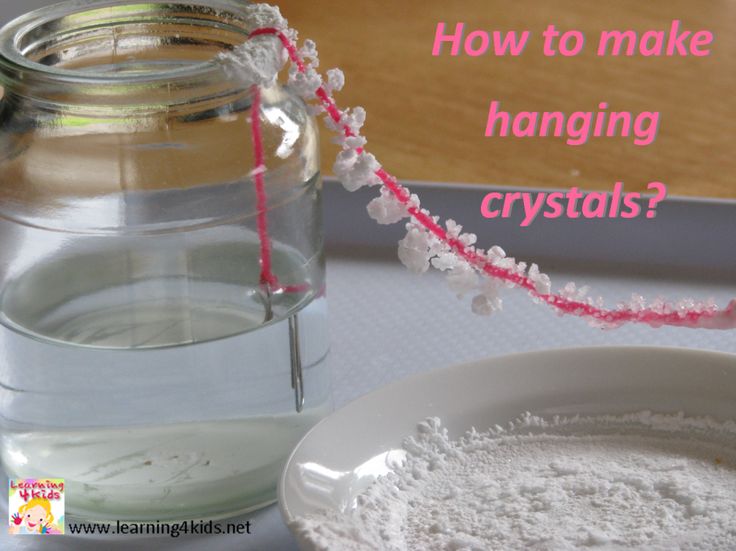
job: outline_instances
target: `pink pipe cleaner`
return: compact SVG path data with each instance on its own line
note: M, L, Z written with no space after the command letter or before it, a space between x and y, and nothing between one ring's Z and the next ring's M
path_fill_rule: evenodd
M267 205L267 195L265 187L265 156L260 118L261 103L262 103L260 88L254 85L251 89L252 102L251 113L251 129L255 163L256 167L253 172L255 185L257 208L257 229L260 246L260 282L269 292L296 293L304 293L311 289L310 284L281 285L277 275L273 272L272 261L272 244L268 230Z
M267 209L267 197L265 189L265 158L260 119L261 101L261 94L258 86L251 86L251 93L252 97L251 126L255 163L254 176L257 206L257 228L260 245L260 283L270 291L274 287L278 286L278 280L272 270L271 249L271 242L268 232Z
M632 322L645 324L655 327L666 325L720 329L736 328L736 300L732 300L726 308L706 307L669 311L665 309L648 307L636 309L623 307L615 310L606 309L580 300L576 300L559 294L540 292L535 283L529 276L507 268L495 265L473 247L450 235L447 230L438 224L435 217L413 203L411 193L406 187L399 184L397 179L381 167L373 173L413 218L420 225L461 258L478 270L493 278L527 290L531 297L554 308L561 314L571 314L588 318L597 322L602 326L613 327ZM333 122L341 128L346 137L358 137L344 121L345 115L323 85L316 89L316 96ZM273 35L278 38L287 52L290 59L300 73L306 73L307 68L297 48L284 32L276 28L266 27L254 30L249 36ZM365 150L359 146L355 151L359 154Z

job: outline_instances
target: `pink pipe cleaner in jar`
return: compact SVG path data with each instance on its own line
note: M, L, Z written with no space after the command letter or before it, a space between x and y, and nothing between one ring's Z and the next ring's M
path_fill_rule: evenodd
M360 133L366 114L363 108L339 109L332 95L344 86L344 74L338 69L328 70L326 80L317 72L318 58L315 42L307 39L301 49L296 46L297 32L291 29L275 7L255 3L251 8L253 29L248 41L230 53L221 55L225 67L241 71L255 84L269 84L274 82L287 57L291 62L288 84L311 105L314 114L325 114L325 124L337 134L335 140L342 148L334 165L334 173L349 192L365 186L380 186L379 196L370 202L367 208L369 215L380 224L391 224L406 219L407 234L398 244L398 258L411 272L422 273L432 267L446 273L447 284L459 297L472 293L471 308L476 314L487 315L502 308L500 292L503 287L522 288L535 301L549 305L562 315L570 314L586 318L594 327L613 328L628 323L641 323L656 327L666 325L696 328L723 329L736 328L736 298L721 310L712 300L704 302L685 299L674 303L658 299L648 302L639 294L614 309L605 308L602 299L588 297L588 288L569 283L556 293L552 291L551 279L535 265L517 261L496 245L486 250L476 247L477 235L462 232L462 226L450 219L441 224L439 218L420 206L420 199L383 168L365 148L367 141ZM274 52L273 43L281 44L283 52ZM268 235L261 235L262 243L267 243ZM253 133L254 142L261 138ZM261 279L270 278L267 272Z

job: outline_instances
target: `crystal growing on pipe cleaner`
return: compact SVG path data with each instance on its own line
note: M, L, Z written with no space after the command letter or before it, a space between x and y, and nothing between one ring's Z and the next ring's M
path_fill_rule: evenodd
M336 133L335 141L342 147L334 166L334 172L347 190L354 191L364 186L380 185L380 195L368 204L368 214L380 224L391 224L407 218L407 235L399 242L398 257L411 272L424 273L431 266L446 273L447 284L460 297L472 293L471 309L478 314L487 315L503 307L499 292L503 286L525 289L533 300L553 307L560 315L571 314L586 318L594 327L613 328L628 323L641 323L654 327L666 325L696 328L725 329L736 328L736 298L721 310L712 300L704 302L684 299L674 303L658 299L648 302L639 294L614 309L605 309L602 298L587 297L588 288L569 283L556 293L552 292L550 279L537 265L518 262L497 245L486 250L476 247L477 235L462 232L462 226L449 219L441 226L438 218L420 206L420 200L383 168L365 148L367 141L360 133L366 114L362 107L340 110L332 95L344 86L344 76L339 69L328 70L326 82L317 71L318 63L316 44L308 39L300 49L296 47L297 32L290 28L278 9L264 4L251 5L252 22L255 29L247 41L232 52L220 55L226 69L238 73L253 83L267 85L273 83L287 58L292 64L289 69L289 86L308 102L316 100L311 106L312 113L325 115L325 124ZM285 54L274 52L271 38L277 38Z

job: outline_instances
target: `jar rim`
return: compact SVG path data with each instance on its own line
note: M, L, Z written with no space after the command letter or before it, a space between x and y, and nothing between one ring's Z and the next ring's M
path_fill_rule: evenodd
M71 18L83 24L94 25L93 15L106 16L96 25L122 23L135 20L142 16L153 18L177 9L192 16L185 22L196 25L196 15L207 15L211 19L201 19L201 26L219 27L241 34L244 42L250 31L248 23L248 8L250 2L243 0L67 0L62 2L28 12L9 22L0 29L0 74L4 66L15 73L57 83L106 85L171 83L179 81L207 80L221 76L222 68L215 57L207 60L189 63L185 66L133 74L126 72L95 72L87 70L56 67L31 59L28 53L29 46L22 46L35 33L39 33L41 29L73 31L73 28L61 29L60 21Z

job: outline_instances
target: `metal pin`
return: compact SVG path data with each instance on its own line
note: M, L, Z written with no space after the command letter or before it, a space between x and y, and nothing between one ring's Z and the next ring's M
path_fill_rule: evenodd
M263 294L262 299L264 303L265 310L264 315L264 323L270 322L273 318L272 299L272 295L271 288L269 284L265 284L261 286L261 288Z
M304 391L302 365L299 334L298 315L296 314L289 318L289 330L291 365L291 375L292 387L295 392L296 411L299 413L303 410L304 404Z

